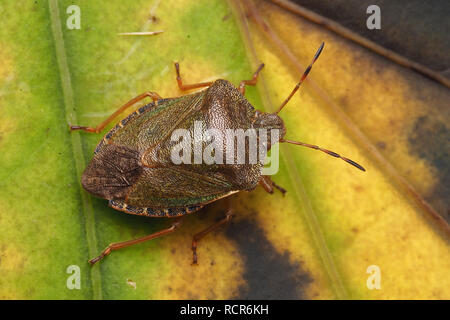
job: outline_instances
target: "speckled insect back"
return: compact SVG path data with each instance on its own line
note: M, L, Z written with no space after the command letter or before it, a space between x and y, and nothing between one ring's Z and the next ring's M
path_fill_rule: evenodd
M171 227L142 238L109 245L98 257L89 261L94 264L112 251L171 233L180 225L180 217L198 211L207 204L241 191L251 191L259 184L270 194L276 188L285 193L284 189L278 186L266 175L262 175L262 161L240 163L235 157L231 163L174 163L172 151L177 142L170 137L177 130L183 130L191 136L196 137L196 123L202 123L206 129L214 130L225 136L228 130L256 130L258 142L262 139L259 135L262 129L271 132L275 130L279 133L278 140L272 142L272 135L265 145L269 151L276 142L286 142L313 148L342 159L364 171L360 165L331 151L312 145L284 139L286 131L283 120L277 115L300 87L323 48L323 43L297 85L275 113L266 113L256 110L244 97L245 85L255 85L259 74L264 65L260 66L251 79L242 81L237 89L226 80L186 85L182 83L178 63L175 64L178 85L181 90L189 90L204 87L208 88L192 94L174 98L163 99L156 92L147 92L129 101L96 128L76 126L71 126L71 130L82 130L94 133L98 133L119 114L137 102L149 96L154 102L140 108L121 121L107 133L97 146L93 158L84 171L81 182L85 190L98 197L108 200L111 207L127 213L149 217L179 217ZM197 242L209 232L230 221L232 215L229 209L225 218L194 236L192 244L193 256L193 264L197 263ZM248 156L250 146L245 145L245 155ZM226 152L227 146L223 145L221 151ZM194 153L187 156L196 158Z

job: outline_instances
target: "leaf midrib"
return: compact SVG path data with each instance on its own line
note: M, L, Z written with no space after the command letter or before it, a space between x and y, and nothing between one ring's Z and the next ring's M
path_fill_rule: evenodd
M288 149L283 146L282 154L280 152L280 159L285 165L287 169L289 179L294 189L294 195L298 200L299 206L301 206L309 230L315 244L321 260L324 264L324 268L330 280L333 291L338 299L348 299L349 295L341 276L336 266L332 255L329 249L316 214L314 211L301 179L301 177L292 159L293 158ZM259 61L250 36L246 18L239 4L236 0L228 0L229 6L233 9L236 20L243 35L243 41L246 45L250 62L255 61ZM270 100L263 74L260 75L259 82L259 90L262 101L262 107L263 111L268 112L268 110L275 110Z
M74 107L73 89L72 89L70 73L68 66L58 5L58 0L49 0L49 10L55 51L59 72L64 103L64 107L67 123L71 124L78 123ZM95 223L94 212L92 204L91 197L80 189L80 195L82 206L81 210L83 212L89 256L95 256L97 252L97 242L95 230ZM79 133L70 134L71 140L72 150L76 173L77 178L80 179L85 165L85 159L82 147L81 139ZM101 274L99 268L93 267L90 271L90 276L94 299L102 299L102 295Z

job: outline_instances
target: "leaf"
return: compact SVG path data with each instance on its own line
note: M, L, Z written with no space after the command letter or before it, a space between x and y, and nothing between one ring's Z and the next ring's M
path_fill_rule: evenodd
M199 266L191 266L191 237L224 215L224 202L218 202L201 212L185 218L180 230L171 235L115 252L93 267L86 262L110 243L140 237L167 227L172 222L165 219L150 219L124 214L107 207L106 201L92 197L81 188L80 175L101 136L68 131L68 123L95 126L129 99L145 91L157 91L163 98L181 95L175 81L173 61L179 61L184 79L190 83L225 78L236 84L254 73L254 63L239 22L239 12L223 1L135 1L131 3L78 1L81 12L81 29L69 30L66 26L66 10L72 1L1 2L0 7L5 27L0 29L0 221L2 232L0 239L0 299L125 299L320 298L449 298L448 245L445 239L383 171L321 105L305 86L282 113L290 137L322 145L363 163L368 170L364 175L343 162L316 152L284 145L279 173L273 179L289 191L284 198L278 192L271 196L259 189L233 197L235 216L231 225L202 239L199 245ZM279 21L277 32L286 38L300 60L308 63L321 40L326 37L326 47L311 75L341 104L345 90L355 90L342 106L365 131L384 123L387 114L368 106L373 123L356 107L374 99L387 107L402 104L395 120L399 124L390 131L383 129L395 145L385 147L400 150L391 157L419 167L418 185L431 189L434 177L429 167L420 157L403 151L409 147L398 133L406 131L415 120L407 110L419 110L427 103L411 98L410 81L423 81L427 96L445 99L446 93L417 75L388 63L278 9L271 12L261 6L269 21ZM247 98L257 108L274 108L286 97L299 76L257 32L252 31L257 54L266 64L259 86L247 88ZM367 290L367 267L373 263L381 267L382 290ZM81 290L69 290L67 268L72 265L80 266ZM150 37L124 37L116 33L163 30L162 34ZM380 64L386 70L380 80L373 77ZM346 74L350 65L360 77ZM336 62L337 49L346 53ZM386 90L386 83L396 83Z
M365 165L368 170L365 175L360 175L338 161L332 162L321 154L311 154L311 158L291 157L293 150L288 155L294 165L287 170L298 170L312 208L304 214L313 235L323 233L337 269L337 277L329 270L330 278L337 282L342 281L349 298L442 298L448 295L441 281L445 276L446 262L440 258L448 254L447 234L443 234L438 226L428 219L427 213L417 208L411 200L411 195L398 188L385 168L369 157L365 150L351 142L352 135L339 121L321 96L308 85L303 90L303 96L297 95L283 115L287 128L295 128L295 133L288 132L288 136L340 152ZM343 105L359 127L378 145L384 147L383 153L395 164L398 170L423 192L427 188L433 189L435 171L432 163L426 166L422 156L411 150L411 136L417 136L412 131L417 121L426 114L426 118L441 128L442 124L427 102L439 110L444 110L448 95L447 89L369 53L335 35L264 2L258 2L258 9L297 57L308 63L321 41L326 42L325 50L313 70L312 77L322 84L325 91L333 101ZM254 39L256 52L261 53L259 58L267 63L264 78L271 97L279 95L278 101L289 94L290 88L283 77L296 69L275 55L284 55L258 34ZM364 283L368 277L362 273L372 264L380 266L384 279L390 285L383 285L381 290L368 290ZM298 74L292 73L291 87L298 78ZM427 100L417 98L418 93Z

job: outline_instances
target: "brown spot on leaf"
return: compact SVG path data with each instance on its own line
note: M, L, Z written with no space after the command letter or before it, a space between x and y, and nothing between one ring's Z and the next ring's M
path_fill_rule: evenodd
M246 219L242 220L233 221L226 231L228 237L236 242L240 253L243 258L245 268L243 276L245 284L239 287L238 295L234 298L241 299L301 299L306 297L305 290L312 280L308 274L304 271L298 263L292 263L288 252L280 254L267 239L263 231L251 220Z
M231 17L231 13L226 14L224 17L223 15L222 21L226 21L227 20Z
M382 150L385 150L386 148L386 143L384 141L380 141L376 143L377 147Z
M410 146L411 150L421 158L425 160L436 169L438 182L433 189L428 193L427 199L438 211L444 214L444 217L449 223L450 219L448 212L450 205L450 199L448 196L450 193L450 166L448 160L450 157L450 131L446 124L430 117L426 116L422 116L417 119L411 131L409 138Z

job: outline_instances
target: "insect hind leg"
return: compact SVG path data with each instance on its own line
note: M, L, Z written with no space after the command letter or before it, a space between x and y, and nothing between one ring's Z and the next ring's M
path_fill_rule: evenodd
M193 256L193 260L192 264L197 266L197 259L198 261L197 253L196 248L197 250L198 241L202 238L209 233L230 222L233 215L230 209L227 212L225 217L216 223L212 225L198 233L193 236L192 245Z
M168 228L162 230L140 238L135 239L122 242L114 243L110 244L105 250L103 250L101 254L95 258L88 261L92 265L96 263L115 250L121 249L127 247L160 237L166 235L175 231L180 225L182 220L180 218Z

